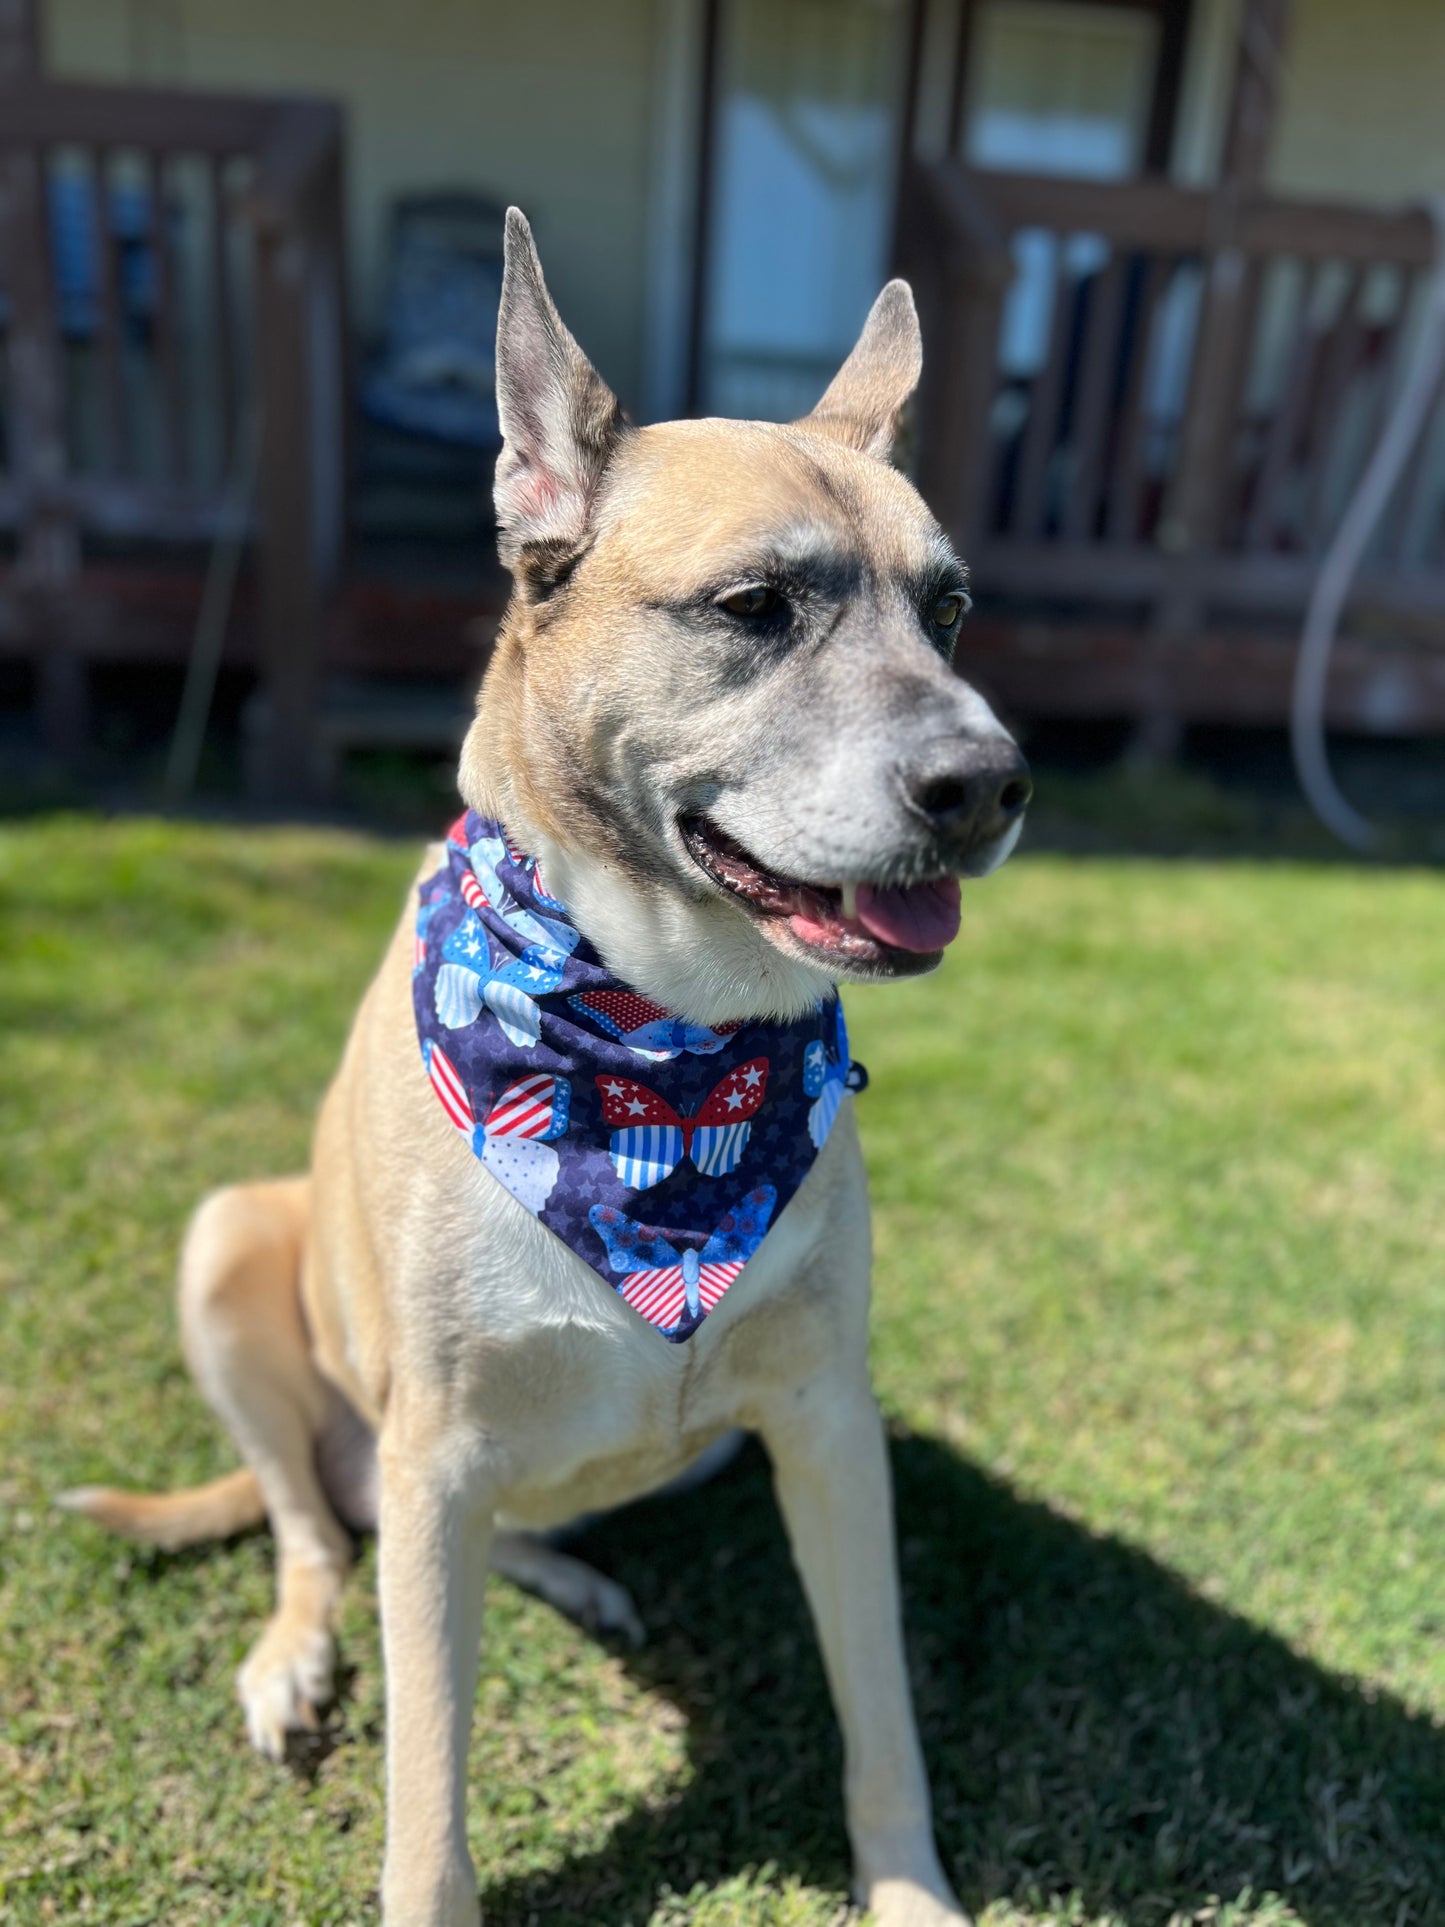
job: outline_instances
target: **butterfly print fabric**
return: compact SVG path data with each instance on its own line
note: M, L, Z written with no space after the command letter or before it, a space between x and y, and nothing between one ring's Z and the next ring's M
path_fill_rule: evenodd
M443 1110L488 1171L670 1341L686 1340L713 1309L805 1177L834 1123L844 1090L862 1088L861 1067L851 1066L841 1005L831 997L788 1025L764 1020L709 1027L687 1023L614 978L543 883L536 864L497 825L469 811L448 833L443 865L420 889L413 969L414 1005L424 1068Z
M696 1117L680 1117L666 1098L647 1086L609 1073L597 1078L606 1123L614 1127L609 1150L615 1170L624 1183L637 1190L648 1189L670 1176L684 1158L691 1157L699 1171L711 1177L728 1175L736 1169L746 1149L753 1119L766 1095L769 1060L760 1056L730 1071L708 1095Z

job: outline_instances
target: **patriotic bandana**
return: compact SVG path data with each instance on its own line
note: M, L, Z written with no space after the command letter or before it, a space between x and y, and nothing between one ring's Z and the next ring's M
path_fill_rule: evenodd
M448 833L444 865L421 887L413 975L414 1005L423 1061L437 1097L486 1169L671 1342L686 1341L720 1299L806 1176L836 1118L845 1091L863 1089L867 1074L850 1060L841 1004L832 996L792 1023L750 1021L705 1027L674 1017L613 977L546 887L537 863L514 848L498 824L468 811Z

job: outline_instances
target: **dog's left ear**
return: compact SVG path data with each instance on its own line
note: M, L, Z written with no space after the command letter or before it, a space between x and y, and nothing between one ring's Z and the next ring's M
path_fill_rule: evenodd
M798 425L826 435L864 453L886 460L891 452L901 410L918 385L922 363L922 339L911 289L906 281L897 278L886 285L874 303L856 345L817 405Z
M529 224L514 206L506 216L504 272L496 343L496 398L504 444L496 466L494 493L503 562L513 567L526 548L538 548L559 560L576 551L585 538L597 489L624 422L620 405L560 319L546 286Z

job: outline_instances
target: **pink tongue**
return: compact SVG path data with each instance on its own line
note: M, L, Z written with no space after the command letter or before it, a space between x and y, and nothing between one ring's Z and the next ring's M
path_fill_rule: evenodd
M940 881L893 889L880 889L866 884L858 886L856 902L857 922L874 937L894 947L917 952L928 952L944 948L958 934L961 918L961 892L958 878L950 877Z

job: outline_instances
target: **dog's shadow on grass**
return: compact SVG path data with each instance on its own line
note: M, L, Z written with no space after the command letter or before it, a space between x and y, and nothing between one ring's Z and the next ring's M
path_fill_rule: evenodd
M1398 1927L1445 1918L1445 1731L1391 1699L1330 1676L1268 1634L1209 1602L1151 1559L1023 1500L936 1440L899 1436L893 1454L910 1663L944 1859L972 1911L1002 1897L1025 1907L1077 1893L1084 1911L1150 1927L1176 1916L1214 1920L1210 1897L1279 1894L1313 1927ZM813 1639L758 1447L706 1489L616 1515L577 1548L631 1587L652 1634L628 1668L685 1712L693 1777L672 1807L636 1812L600 1848L551 1873L487 1885L481 1897L489 1927L571 1922L621 1927L648 1919L664 1887L682 1895L771 1863L778 1875L841 1888L849 1881L841 1808L841 1751Z

